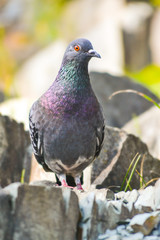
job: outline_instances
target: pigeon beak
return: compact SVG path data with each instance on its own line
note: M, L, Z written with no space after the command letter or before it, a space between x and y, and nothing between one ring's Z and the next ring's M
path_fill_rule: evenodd
M88 52L91 57L94 57L101 58L100 54L97 53L94 49L90 49Z

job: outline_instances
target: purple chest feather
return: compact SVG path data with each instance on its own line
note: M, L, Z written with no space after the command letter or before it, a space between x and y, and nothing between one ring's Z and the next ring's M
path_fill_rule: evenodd
M57 89L53 92L54 88L50 88L41 98L40 101L41 105L45 108L46 113L54 115L53 116L53 118L59 117L68 118L73 117L73 116L86 118L91 117L97 112L99 108L99 104L92 90L93 89L89 89L89 92L83 91L74 91L69 94L68 93L63 91L63 89Z

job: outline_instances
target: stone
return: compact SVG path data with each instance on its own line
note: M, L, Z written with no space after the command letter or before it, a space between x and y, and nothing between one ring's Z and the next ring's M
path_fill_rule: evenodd
M30 185L39 186L43 186L46 187L44 186L55 187L56 185L56 183L52 181L46 180L39 180L31 182L30 181Z
M121 239L119 235L117 234L111 236L107 239L110 240L120 240Z
M16 199L18 195L18 188L23 184L19 182L15 182L13 183L12 183L7 186L3 188L3 192L4 191L12 196L13 199Z
M153 11L152 6L146 3L141 2L139 3L133 3L127 4L122 13L122 31L123 35L124 55L126 68L132 71L140 70L142 68L147 65L151 63L150 48L149 44L150 26L153 15Z
M85 192L81 192L76 189L71 190L71 189L60 187L55 187L55 183L47 180L35 181L29 185L20 183L13 183L0 190L0 227L1 239L7 240L14 239L12 240L45 239L75 239L91 240L100 239L109 239L132 240L143 239L143 235L147 235L151 232L151 235L158 236L159 232L160 215L160 211L155 211L150 213L144 214L141 208L136 209L134 205L137 197L130 197L137 195L137 190L120 194L115 197L114 196L109 189L95 189ZM144 190L140 190L138 196L140 197L147 188ZM159 180L155 185L152 189L155 189L155 186L159 184ZM147 190L143 197L146 198ZM155 199L155 195L153 194L153 199ZM128 201L126 200L128 196Z
M109 100L111 94L119 90L132 89L137 91L142 92L150 97L159 103L159 99L145 87L135 82L130 78L123 76L117 76L111 75L107 73L92 72L90 73L91 83L93 88L99 101L102 106L107 125L120 128L122 127L135 116L138 116L154 105L145 99L135 94L129 93L125 93L119 94L113 97Z
M147 236L143 239L148 240L159 240L160 239L159 236Z
M160 109L155 106L151 106L153 107L146 111L142 114L134 119L130 120L127 124L126 123L123 127L124 130L131 134L133 134L139 137L142 141L146 143L151 154L155 157L160 159L160 147L159 149L160 141L160 130L159 132L160 126Z
M133 191L126 191L128 192L121 191L115 194L115 199L121 199L128 202L134 202L132 203L136 202L137 199L139 195L139 192L135 189L131 190Z
M155 204L154 199L155 201L154 197L155 189L153 186L150 186L142 190L139 190L140 195L134 205L136 209L142 210L143 209L150 211L156 210L155 209Z
M79 206L81 214L81 217L78 228L78 233L79 239L89 239L93 240L98 238L99 239L104 239L108 238L112 235L117 235L118 231L116 230L117 224L128 224L128 218L131 218L140 212L134 208L133 202L126 204L121 200L106 200L107 189L97 189L86 192L79 192L76 190L74 190L78 196L79 200ZM130 234L125 230L125 226L123 226L123 233L127 236ZM117 227L120 229L121 226ZM108 230L105 232L106 228Z
M15 182L10 184L4 188L3 189L5 193L6 191L6 194L10 195L12 202L12 210L11 208L12 213L14 213L16 206L16 199L18 195L18 189L20 185L21 187L22 183L18 182Z
M107 205L108 219L109 219L108 224L108 228L110 229L114 229L117 225L117 224L120 220L121 209L122 207L122 202L118 201L109 201Z
M153 236L159 236L160 235L160 231L159 233L158 229L154 229L152 232Z
M122 204L120 214L120 221L122 221L122 222L129 218L132 218L137 212L135 210L133 202L126 203L122 202Z
M0 239L3 240L8 240L12 239L12 226L13 228L12 222L13 224L12 220L13 216L12 215L12 203L11 196L5 192L6 191L0 189Z
M125 237L127 237L131 234L126 230L126 226L124 225L119 225L116 229L118 234L119 234Z
M24 184L18 187L18 193L16 201L15 217L14 224L14 231L13 240L18 240L22 239L26 240L31 239L35 240L46 239L48 240L53 239L69 239L74 240L76 235L77 227L79 216L78 200L75 193L69 189L65 188L37 186Z
M155 210L160 210L160 179L158 180L157 181L155 184L154 198Z
M160 177L160 175L157 171L160 167L160 161L157 159L152 157L148 151L147 146L140 139L133 135L128 134L124 131L119 129L106 126L105 131L105 135L103 147L99 156L93 163L92 165L91 178L91 182L96 185L96 188L104 188L114 186L120 187L122 183L131 162L137 153L142 154L140 155L144 157L143 176L146 183L153 178ZM140 181L138 173L134 173L130 184L132 188L139 189L139 181ZM140 172L140 167L141 159L137 165L136 169Z
M24 177L24 181L28 182L29 180L30 168L31 160L31 156L27 151L28 146L29 148L30 143L29 134L24 129L24 127L22 123L18 124L15 120L8 118L10 117L0 115L0 185L3 187L13 182L21 181L22 170L26 168L26 173Z
M129 227L131 227L132 228L134 232L140 232L144 234L145 235L147 235L151 233L151 232L160 220L160 211L155 211L157 212L147 213L139 214L132 218L131 223L130 221Z
M102 234L101 234L98 236L98 240L104 240L108 239L110 235L113 235L109 233L111 232L107 233L107 230L106 233Z
M116 224L119 220L119 216L120 212L114 207L114 204L116 204L114 200L108 200L108 202L106 198L108 189L102 189L98 190L94 190L87 192L81 192L75 191L78 195L79 201L79 206L82 218L80 220L78 230L78 236L82 236L77 239L88 239L92 240L97 239L98 235L104 233L106 229L110 228L111 229L115 228Z
M134 204L135 208L139 210L140 211L146 211L150 212L153 211L160 210L160 178L155 184L154 186L149 186L144 189L137 191L139 192L139 196L137 200Z
M115 193L115 200L119 200L122 199L123 200L125 198L126 192L122 191Z
M144 236L143 233L139 232L138 233L132 234L131 234L126 238L121 238L124 240L142 240Z
M90 239L92 240L99 236L97 235L105 230L107 222L108 222L107 217L107 211L105 207L105 203L104 198L101 194L101 197L104 199L96 199L96 196L94 192L87 193L85 193L82 195L81 193L81 196L79 200L79 205L82 217L79 224L79 232L83 233L82 234L82 239Z

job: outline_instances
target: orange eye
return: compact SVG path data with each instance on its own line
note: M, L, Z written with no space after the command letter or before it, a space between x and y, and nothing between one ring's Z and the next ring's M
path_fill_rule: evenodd
M74 46L75 51L77 51L77 53L80 49L79 45L75 45L77 46Z

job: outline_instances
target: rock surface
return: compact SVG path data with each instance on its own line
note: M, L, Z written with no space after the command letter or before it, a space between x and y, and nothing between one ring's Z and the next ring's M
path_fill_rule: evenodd
M150 237L157 240L160 235L159 225L160 223L160 199L157 195L148 190L149 187L144 190L134 190L130 192L120 192L115 194L108 189L93 189L86 192L81 192L77 190L72 190L67 188L55 187L53 182L47 181L40 181L32 184L32 185L17 183L12 183L0 191L0 234L2 240L7 240L11 239L16 240L24 239L25 240L32 239L36 240L47 239L85 240L108 239L120 239L130 240L145 239L149 233ZM141 209L136 204L142 196L144 191L148 191L148 194L151 201L147 203L152 207L149 213L146 208L143 208L143 201L141 201ZM160 191L160 179L152 188L159 193ZM153 208L152 202L156 203L158 201Z
M30 239L37 240L45 239L49 240L58 239L74 240L76 235L79 216L78 200L75 193L69 189L65 188L59 188L47 186L48 187L41 186L21 184L12 184L3 190L12 196L14 208L12 209L13 213L13 240L19 240L23 239L26 240Z
M91 72L90 76L91 80L91 83L94 90L98 99L102 106L106 120L106 124L110 126L119 127L121 127L129 121L136 115L137 116L141 114L150 108L153 104L149 102L145 99L141 97L136 95L137 94L127 93L119 94L115 96L110 100L109 99L109 98L113 92L120 90L131 89L142 92L152 98L156 101L158 102L159 100L157 97L146 88L127 77L119 77L111 75L107 73L105 73Z
M129 225L129 227L131 227L132 228L134 232L141 232L145 235L149 235L154 228L158 223L160 220L160 211L156 211L158 212L149 213L139 214L135 216L134 216Z
M0 239L3 240L8 240L12 239L12 207L11 196L3 191L5 190L0 190Z
M129 133L133 134L137 136L143 141L146 143L151 154L155 157L160 159L160 131L160 109L158 109L158 108L154 106L139 116L134 119L129 121L126 125L124 125L123 129Z
M136 168L140 173L140 163L143 157L144 158L143 175L145 182L147 182L153 178L160 177L160 173L156 170L160 168L160 161L157 159L152 157L148 151L147 145L145 144L138 138L133 135L129 134L122 130L115 128L107 127L106 125L105 132L104 145L98 158L94 161L92 165L91 176L91 183L95 185L98 188L102 188L112 186L119 186L121 185L129 167L130 163L137 153L141 154L141 159L138 163ZM139 188L139 175L135 173L132 178L131 183L132 188Z
M22 170L26 168L25 177L25 182L29 181L30 168L31 160L31 152L27 152L27 148L29 147L30 143L29 135L28 133L24 131L24 127L22 123L18 124L15 120L9 118L9 117L0 115L0 185L3 187L11 183L16 181L20 181L21 179Z

